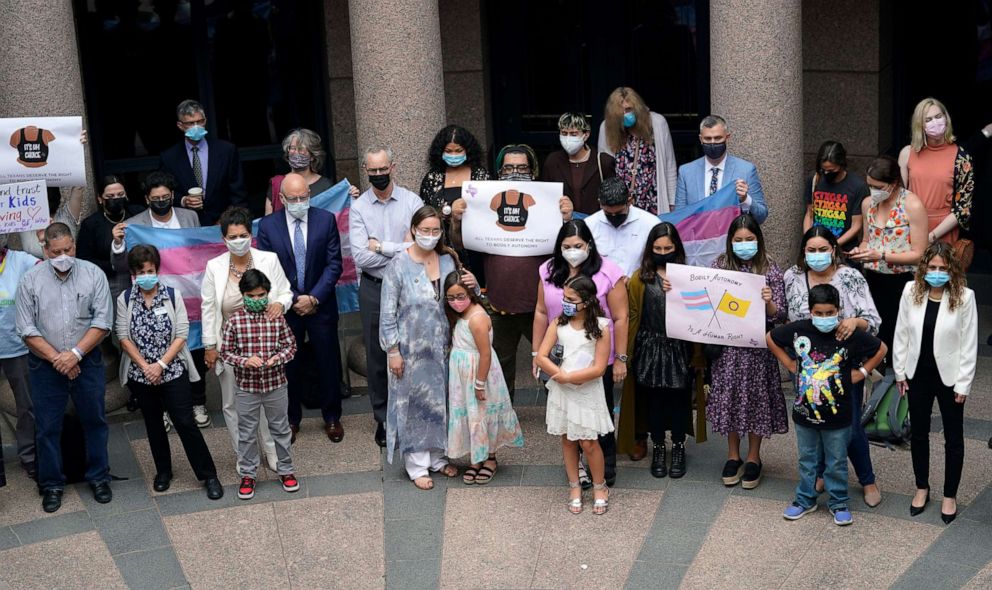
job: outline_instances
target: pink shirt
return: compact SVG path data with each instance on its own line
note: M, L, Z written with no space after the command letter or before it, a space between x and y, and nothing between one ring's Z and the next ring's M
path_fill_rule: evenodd
M611 321L609 325L610 329L610 339L611 347L610 351L609 364L613 365L615 352L612 317L607 301L607 296L611 291L625 276L622 270L614 263L603 257L601 269L592 278L597 288L597 298L607 317ZM544 299L549 322L553 322L562 312L563 289L556 286L548 280L550 276L550 269L552 258L539 266L539 272L544 293Z

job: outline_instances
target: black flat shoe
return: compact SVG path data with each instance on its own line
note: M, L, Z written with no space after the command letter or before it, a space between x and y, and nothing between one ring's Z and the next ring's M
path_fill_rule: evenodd
M917 506L913 506L911 501L910 510L910 515L914 517L919 515L923 513L927 505L930 501L929 488L923 505L918 507Z
M954 513L950 514L941 513L941 519L945 524L949 524L954 521L958 513L956 510Z
M155 475L153 482L153 489L157 492L163 492L169 489L171 484L171 480L173 476L171 472L167 473L160 473Z
M377 423L377 426L375 434L375 443L381 448L385 448L386 444L386 435L385 428L383 423Z
M650 467L650 472L653 477L658 478L664 478L667 474L666 457L667 451L664 441L660 444L655 444L653 447L652 461Z
M53 513L59 510L62 504L63 492L62 490L47 490L43 492L43 497L42 506L45 513Z
M204 485L207 491L208 498L212 500L218 500L222 498L224 494L223 488L219 480L215 477L206 480Z
M112 500L113 494L108 482L104 482L97 484L91 484L94 499L99 503L104 504L108 503Z

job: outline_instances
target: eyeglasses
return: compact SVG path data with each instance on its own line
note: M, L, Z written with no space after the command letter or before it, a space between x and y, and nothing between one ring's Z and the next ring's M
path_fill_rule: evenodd
M170 203L174 200L171 194L163 197L153 198L149 198L149 203Z
M511 165L513 164L507 164L502 166L501 173L508 174L515 173L527 174L531 172L531 167L527 164Z
M309 199L309 195L297 196L290 196L280 193L280 196L288 203L295 203L293 204L305 203Z
M456 301L465 301L469 296L463 293L454 296L446 295L445 299L449 302Z
M417 234L426 237L436 237L441 236L442 232L441 228L425 229L417 228L416 231Z
M187 129L194 126L205 126L205 118L201 118L191 121L179 121L179 123L183 128Z
M391 165L390 166L375 168L366 168L366 170L370 175L374 176L387 174L390 171Z

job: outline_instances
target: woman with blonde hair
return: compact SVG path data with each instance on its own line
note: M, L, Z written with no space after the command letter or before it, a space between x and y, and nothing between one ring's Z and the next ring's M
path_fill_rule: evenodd
M944 105L937 99L929 97L919 102L914 110L911 121L911 144L901 150L898 161L905 186L922 200L927 212L928 224L928 244L940 240L953 245L958 240L959 228L967 229L970 221L974 178L971 156L960 146L956 144L950 117Z
M667 213L674 207L677 170L673 145L668 123L662 115L650 111L639 94L629 87L618 87L608 97L604 111L604 120L599 129L598 146L599 151L615 157L615 172L627 185L634 200L634 205L653 214Z

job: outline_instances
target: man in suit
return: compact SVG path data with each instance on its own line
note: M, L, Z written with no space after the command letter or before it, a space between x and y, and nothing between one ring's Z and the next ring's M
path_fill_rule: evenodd
M760 225L769 215L760 181L755 166L747 161L733 156L727 153L727 146L731 135L723 118L715 115L709 115L703 119L700 125L700 141L705 156L679 167L676 191L675 210L694 204L710 196L730 181L735 183L742 213L750 213Z
M232 206L247 206L241 167L236 146L220 139L206 140L206 117L202 105L194 100L184 100L177 108L177 128L184 133L184 140L169 148L160 154L160 169L173 175L176 180L175 205L194 210L198 214L200 225L214 225L223 211ZM198 196L189 194L190 188L200 188L203 192Z
M322 209L309 207L310 190L307 181L300 175L291 172L283 179L279 196L285 208L261 219L259 223L258 249L274 252L291 284L294 303L285 316L298 342L310 341L313 352L312 360L316 365L325 433L332 442L340 442L345 434L340 422L341 405L337 324L338 316L335 289L343 269L339 234L335 215ZM289 417L293 441L299 431L302 414L301 400L307 384L308 367L301 366L307 360L298 356L286 366L289 385Z

